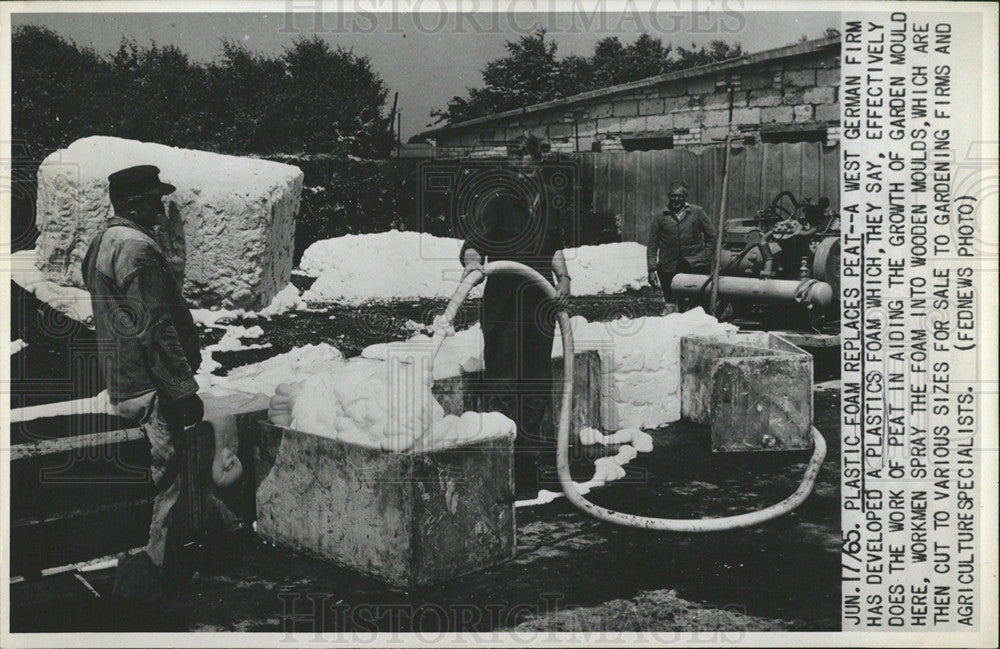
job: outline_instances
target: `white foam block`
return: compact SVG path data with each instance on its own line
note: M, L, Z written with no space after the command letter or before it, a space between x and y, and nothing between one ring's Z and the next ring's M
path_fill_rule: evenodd
M303 174L297 167L269 161L225 155L109 137L87 137L47 157L39 167L36 222L39 230L36 264L48 279L60 285L84 288L80 265L90 242L113 214L108 195L107 177L116 170L148 163L159 167L161 180L178 187L170 197L165 222L159 227L158 238L176 275L183 271L184 293L192 304L257 309L267 307L278 293L288 285L292 266L295 217L299 208Z

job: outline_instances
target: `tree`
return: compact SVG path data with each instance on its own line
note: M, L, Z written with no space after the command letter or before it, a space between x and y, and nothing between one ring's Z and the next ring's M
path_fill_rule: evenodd
M672 46L663 44L661 40L643 33L631 45L623 46L617 37L607 37L598 42L591 60L595 73L596 87L605 87L652 77L671 71L674 67L674 62L671 57Z
M47 28L25 25L13 28L11 45L12 135L32 147L34 155L38 156L63 146L78 138L108 128L107 102L110 91L109 64L91 48L81 48Z
M214 123L206 131L206 144L217 150L229 149L232 153L263 152L270 148L273 128L276 122L274 116L282 110L281 102L275 101L262 106L260 89L270 89L274 92L280 92L284 85L286 74L283 62L275 57L266 57L252 52L242 43L225 40L222 44L222 53L218 61L207 66L208 84L214 97L213 108L207 117Z
M484 88L467 88L468 98L454 96L444 111L431 111L432 117L454 121L462 121L486 114L496 113L555 98L559 85L559 67L556 57L557 44L545 39L546 30L540 29L534 33L522 36L517 42L507 41L507 56L489 62L482 71Z
M392 143L392 126L389 116L382 113L388 92L380 76L372 70L370 60L339 47L332 50L327 42L315 35L309 39L299 39L282 55L286 76L280 105L281 115L273 116L283 128L274 130L274 144L310 152L341 152L354 154L381 155L387 152Z
M557 79L557 95L561 97L570 96L584 92L595 87L596 82L595 77L596 73L591 60L586 57L575 55L570 55L558 62Z
M109 131L118 136L145 141L156 141L184 147L194 146L201 142L208 127L211 123L206 69L202 66L191 62L181 50L174 45L142 47L133 40L123 38L118 49L110 58L112 89Z
M719 40L713 40L706 46L697 47L693 42L690 49L682 47L677 48L678 59L676 69L685 69L741 57L744 54L740 43L732 44Z
M507 56L489 62L482 71L484 86L480 88L467 88L467 96L454 96L443 110L431 110L431 117L440 122L454 123L597 89L644 79L677 70L742 56L742 46L715 40L706 46L677 49L644 32L630 45L624 45L616 36L600 39L589 57L574 55L561 59L556 58L557 44L545 38L546 30L538 30L534 34L523 36L516 42L507 41Z
M13 30L12 116L15 136L39 147L39 154L65 146L78 138L93 135L107 135L236 154L309 153L343 153L364 157L385 156L392 144L392 126L385 110L386 87L367 59L340 48L332 48L317 36L298 40L281 55L267 56L251 52L244 45L224 41L220 58L212 63L193 62L176 46L142 45L123 37L116 51L106 56L79 46L42 27L24 26Z

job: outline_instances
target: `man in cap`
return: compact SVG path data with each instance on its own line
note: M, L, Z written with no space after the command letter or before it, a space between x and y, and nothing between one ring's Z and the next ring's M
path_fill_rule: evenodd
M669 310L673 301L671 283L675 274L680 273L709 274L717 236L717 228L702 207L687 203L688 190L684 183L675 183L670 189L667 208L655 215L650 229L647 250L648 280L651 286L660 286Z
M201 421L204 412L194 375L200 363L200 345L197 331L177 282L152 231L164 214L163 196L172 193L176 188L159 180L157 167L145 164L121 170L109 176L109 195L115 214L108 220L107 228L92 241L83 262L83 277L91 296L101 364L110 399L120 417L136 420L151 444L151 475L156 490L148 544L138 553L120 561L114 589L115 596L129 601L154 602L162 596L164 587L177 586L182 578L178 554L185 540L177 505L182 488L185 429Z

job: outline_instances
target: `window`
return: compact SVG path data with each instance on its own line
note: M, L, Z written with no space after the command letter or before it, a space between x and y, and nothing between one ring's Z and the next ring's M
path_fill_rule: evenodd
M813 123L793 124L773 124L761 126L760 137L762 143L790 143L813 142L827 143L827 128L825 124Z
M673 148L673 138L672 134L640 134L636 135L623 135L621 138L621 144L624 151L643 151L664 150Z

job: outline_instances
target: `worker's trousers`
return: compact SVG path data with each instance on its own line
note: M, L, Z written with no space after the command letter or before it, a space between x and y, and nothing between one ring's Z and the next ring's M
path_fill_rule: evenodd
M515 449L523 453L547 450L549 446L554 446L555 432L551 422L552 374L551 355L554 336L555 312L552 304L539 288L518 277L494 276L489 279L484 294L482 323L484 340L484 377L482 392L484 410L501 412L512 419L518 427Z
M700 264L693 266L687 262L684 258L679 258L675 269L671 271L657 270L657 274L663 294L665 302L670 303L675 301L671 286L672 281L675 275L680 273L708 274L711 272L708 264Z
M151 476L155 490L155 494L148 542L144 549L154 564L159 567L163 566L166 549L168 531L173 527L172 534L182 534L177 528L180 518L174 510L183 492L185 476L183 472L185 431L182 421L169 407L165 407L161 399L154 392L119 404L116 408L120 416L138 420L140 429L148 439L151 447Z

